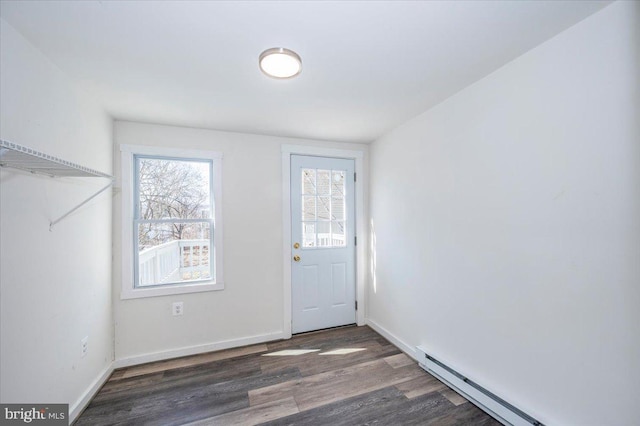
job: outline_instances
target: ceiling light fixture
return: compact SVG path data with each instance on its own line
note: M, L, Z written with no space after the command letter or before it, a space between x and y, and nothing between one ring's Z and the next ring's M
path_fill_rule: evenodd
M271 78L284 79L291 78L297 76L302 71L302 62L300 56L294 51L284 48L271 48L262 52L259 57L259 65L262 72Z

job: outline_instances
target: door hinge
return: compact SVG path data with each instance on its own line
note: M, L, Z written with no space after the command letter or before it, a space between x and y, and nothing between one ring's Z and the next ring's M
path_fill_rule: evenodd
M358 303L356 299L355 304L355 310L358 310Z
M357 236L354 236L354 245L358 246L357 245Z
M354 182L358 181L357 180L357 176L355 172L354 173Z

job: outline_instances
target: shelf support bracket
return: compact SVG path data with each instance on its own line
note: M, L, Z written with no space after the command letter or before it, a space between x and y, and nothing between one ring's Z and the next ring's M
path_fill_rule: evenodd
M112 178L109 183L91 196L60 217L50 222L49 230L53 232L53 227L58 223L63 220L77 210L92 200L103 192L112 187L114 182Z

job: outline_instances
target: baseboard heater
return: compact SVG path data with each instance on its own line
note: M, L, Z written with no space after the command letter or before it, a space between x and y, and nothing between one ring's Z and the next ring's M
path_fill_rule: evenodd
M453 369L431 355L422 347L418 346L419 365L428 372L454 389L480 408L486 412L504 425L521 426L544 426L542 423L524 412Z

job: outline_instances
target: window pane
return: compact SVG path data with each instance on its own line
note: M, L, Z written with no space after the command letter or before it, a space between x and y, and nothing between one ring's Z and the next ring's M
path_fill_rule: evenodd
M332 197L331 202L331 206L332 220L345 220L345 202L344 197Z
M317 206L317 214L319 220L331 220L330 213L330 202L331 198L322 196L318 197Z
M189 161L155 158L137 157L138 177L139 210L138 214L140 219L170 219L174 218L189 219L207 219L212 217L210 196L211 163L207 161Z
M341 170L302 169L301 174L303 188L302 205L302 248L318 248L341 247L346 246L345 226L346 215L345 194L345 171Z
M171 223L139 223L138 228L138 286L158 285L205 279L210 279L212 275L212 269L210 239L210 222L185 223L173 222Z
M302 182L303 194L310 195L316 195L315 170L313 169L302 169Z
M346 246L345 229L345 223L337 221L332 221L331 225L332 235L332 245L340 247L342 246Z
M317 170L317 191L318 195L329 195L330 191L331 171L329 170Z
M303 247L316 247L316 231L315 233L316 226L315 222L302 222L302 233Z
M344 179L345 171L337 171L333 170L332 173L332 196L340 196L344 195Z
M317 222L317 247L331 247L331 233L330 229L331 223L329 222Z
M303 221L314 221L316 218L316 196L303 196L302 205L303 205L302 218Z

